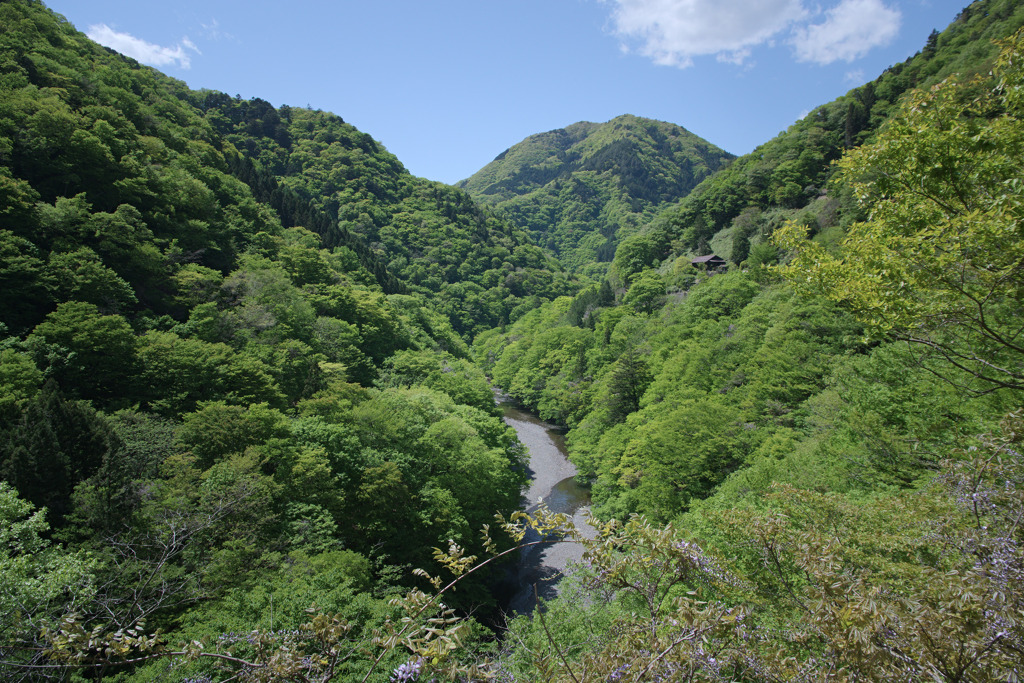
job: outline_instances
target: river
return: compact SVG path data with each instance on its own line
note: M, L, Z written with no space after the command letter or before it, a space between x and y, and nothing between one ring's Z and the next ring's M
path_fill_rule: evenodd
M586 523L585 518L589 509L590 491L578 485L574 478L577 472L575 466L568 460L563 437L559 429L542 421L515 404L506 396L498 394L497 399L504 412L504 421L516 431L519 439L528 449L531 484L523 499L523 509L533 512L543 500L550 510L571 515L576 526L585 533L594 531ZM583 549L576 543L553 543L527 548L522 551L516 571L514 594L508 604L508 612L531 613L536 603L535 593L547 600L557 595L558 581L569 563L581 559ZM539 540L535 535L526 541Z

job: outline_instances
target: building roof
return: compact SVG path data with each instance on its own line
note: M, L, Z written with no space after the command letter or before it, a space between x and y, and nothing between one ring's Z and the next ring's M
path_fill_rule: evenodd
M692 259L690 264L717 263L725 263L725 259L722 258L714 254L708 254L710 255L700 256Z

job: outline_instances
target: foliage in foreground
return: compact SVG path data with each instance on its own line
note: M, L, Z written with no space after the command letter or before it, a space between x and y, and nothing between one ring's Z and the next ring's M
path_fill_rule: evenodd
M1024 646L1024 534L1019 523L1024 510L1024 456L1020 455L1024 412L1018 411L1005 419L1001 435L985 439L985 446L946 461L943 475L921 489L859 500L779 486L758 510L739 510L710 516L719 533L712 556L670 525L659 530L640 518L604 527L598 542L584 542L587 567L580 575L591 605L573 610L560 600L547 615L512 622L513 646L505 663L505 680L671 680L675 681L894 680L988 681L1018 679ZM594 618L573 624L572 613L580 609Z
M470 627L441 602L467 576L494 559L479 561L454 544L434 555L455 577L446 584L431 576L432 591L415 590L391 602L392 611L373 629L361 629L343 614L313 613L304 624L285 632L259 628L236 638L219 638L174 645L137 625L131 629L86 631L72 614L44 630L46 666L112 671L146 659L173 659L179 677L195 671L250 680L382 680L389 661L391 679L592 681L597 680L756 681L777 680L1016 680L1024 648L1024 465L1024 410L1006 417L1000 434L984 438L982 447L950 456L940 477L918 489L858 500L781 486L757 509L708 516L720 537L713 552L673 526L656 527L643 517L597 525L596 539L583 538L562 515L516 513L500 527L521 542L526 528L584 546L582 566L573 578L587 597L569 609L564 598L512 623L504 651L485 656L462 648ZM31 517L15 501L3 507L23 543L38 546ZM4 548L4 566L16 566L24 555L19 546ZM8 672L18 673L17 649L4 648ZM485 544L493 558L501 554L484 528ZM41 585L59 583L54 571L42 573Z

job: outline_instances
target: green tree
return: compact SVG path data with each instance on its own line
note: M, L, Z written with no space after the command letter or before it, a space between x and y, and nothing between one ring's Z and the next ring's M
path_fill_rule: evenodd
M60 363L51 365L50 370L58 380L62 389L70 396L95 400L104 406L119 406L130 402L137 363L135 334L125 319L118 315L102 315L95 304L77 301L71 301L62 304L32 331L27 340L29 344L40 342L58 347L63 355Z
M29 355L18 351L13 348L2 348L0 352L0 425L9 420L16 419L19 409L36 394L43 382L43 376Z
M215 297L224 279L218 271L195 264L190 263L183 266L171 278L177 293L174 298L177 303L186 309L190 310L203 303L211 302Z
M137 302L136 296L129 284L120 277L112 270L104 266L97 254L87 247L83 247L73 252L51 253L48 266L49 276L55 288L57 300L75 300L96 304L102 311L114 313L122 312Z
M632 283L623 300L624 304L632 306L637 311L641 313L649 313L653 311L661 304L666 291L666 286L663 279L654 270L645 270Z
M692 500L706 498L719 483L742 463L745 453L745 443L739 436L742 428L739 422L740 413L720 400L710 399L690 402L672 410L665 410L645 424L636 426L634 435L626 445L618 462L606 462L599 475L607 481L613 477L621 506L624 502L626 510L636 510L658 519L668 519L689 506Z
M332 363L339 363L344 366L346 376L352 381L368 386L376 376L377 368L360 348L362 341L358 328L349 322L335 318L320 316L314 322L310 344L317 353L322 354Z
M148 410L168 416L175 416L195 410L201 401L223 400L237 404L252 402L267 402L276 406L284 404L284 398L273 376L273 369L265 363L245 353L240 353L223 343L209 343L196 338L180 337L172 332L149 331L139 339L138 356L140 365L136 383L138 388L137 396Z
M0 431L0 477L17 488L20 494L35 505L47 508L55 525L61 525L72 508L72 493L76 485L91 477L120 445L119 439L107 421L86 402L66 400L53 382L49 382L25 406L18 420Z
M207 468L228 455L242 453L247 447L262 445L273 439L287 439L291 433L287 418L280 412L261 403L245 406L230 405L222 401L203 403L198 411L185 415L178 435L182 445L190 448L200 466Z
M777 234L776 243L798 254L783 272L795 282L820 292L854 311L874 332L915 343L925 354L925 364L952 381L961 381L963 372L981 381L981 391L997 387L1024 388L1024 345L1020 340L1020 322L1024 317L1024 183L1021 179L1019 161L1024 151L1024 104L1018 91L1024 80L1024 37L1020 33L1005 44L992 81L950 79L929 91L912 93L902 102L898 114L873 143L847 153L841 163L841 175L869 205L868 221L852 225L836 256L816 244L800 240L804 230L792 223Z
M498 416L501 412L496 406L493 393L482 371L465 359L458 359L447 353L437 353L430 351L399 351L385 361L384 370L378 383L382 387L409 387L420 385L445 393L458 403L471 406Z
M778 259L778 253L776 248L771 243L763 242L755 245L749 249L749 257L747 260L747 265L752 268L756 268L776 263Z
M72 496L73 510L71 521L78 526L77 532L86 537L109 539L129 528L137 521L137 515L148 495L151 482L159 475L161 463L176 452L176 424L170 420L135 410L124 410L107 417L107 421L116 436L113 447L103 453L102 463L90 477L76 485Z
M50 303L51 298L46 273L46 266L34 244L8 230L0 230L0 288L6 297L0 313L0 321L15 331L20 333L23 328L33 325L41 319L46 306Z
M608 385L608 403L609 419L613 422L623 422L627 416L640 408L640 401L652 379L646 363L644 359L636 349L629 349L615 363Z
M58 628L59 622L66 614L89 605L95 593L94 562L83 552L70 550L51 544L45 509L33 509L33 505L21 499L8 483L0 481L0 577L0 642L4 655L0 664L0 675L14 679L33 666L45 666L48 662L40 636L45 630Z

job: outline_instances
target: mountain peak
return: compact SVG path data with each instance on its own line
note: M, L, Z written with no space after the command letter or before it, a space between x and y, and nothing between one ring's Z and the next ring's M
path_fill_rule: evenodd
M586 263L609 261L622 232L631 232L660 207L683 198L695 185L735 157L675 124L624 114L603 123L580 121L562 128L535 134L510 147L472 177L457 183L481 202L504 209L512 221L530 230L539 242L553 250L568 268L581 269Z

